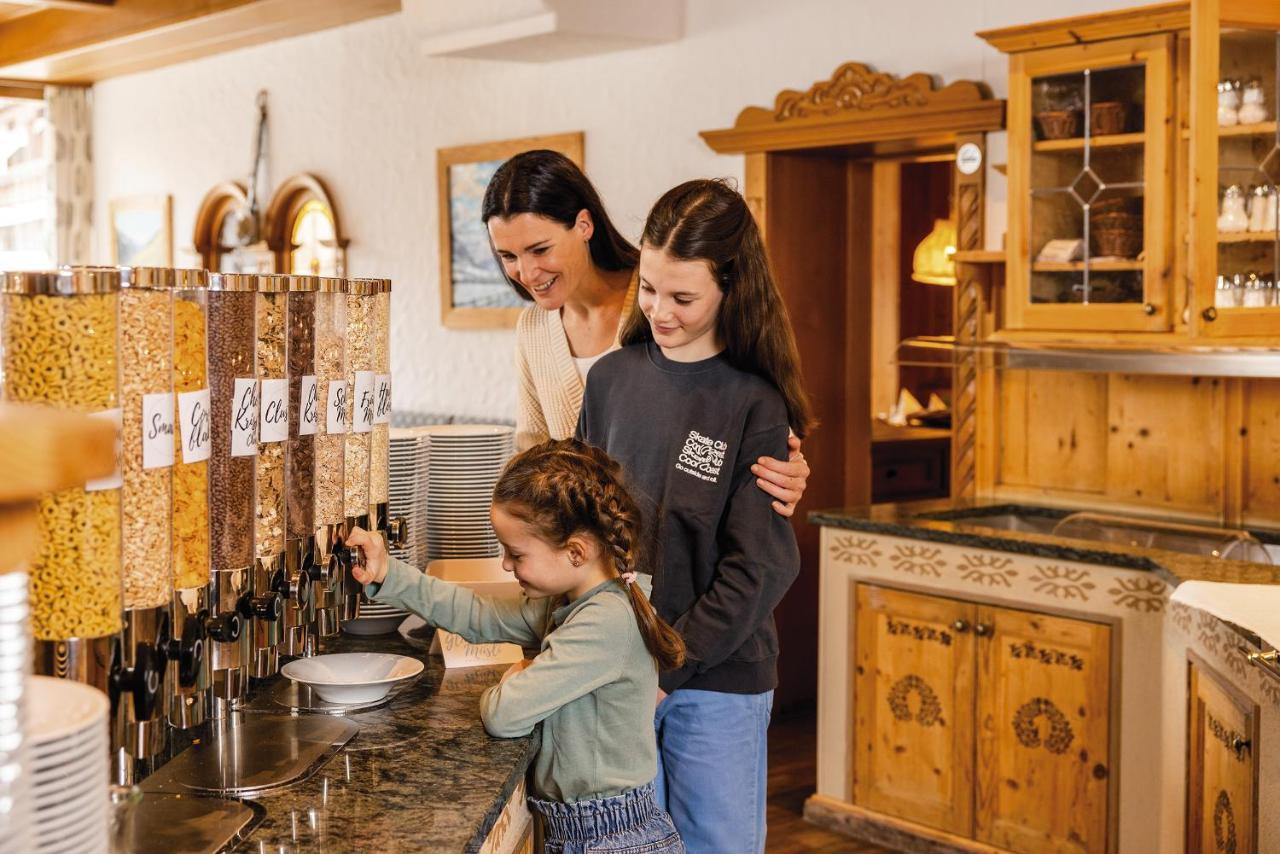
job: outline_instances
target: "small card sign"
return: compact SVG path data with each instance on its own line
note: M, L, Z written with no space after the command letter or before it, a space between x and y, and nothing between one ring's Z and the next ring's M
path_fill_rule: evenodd
M122 484L122 475L120 463L122 452L122 411L119 407L94 413L90 417L102 419L114 424L116 428L115 457L116 464L113 473L103 478L88 481L85 485L86 491L101 491L120 488Z
M211 457L211 409L210 390L206 388L178 394L179 421L178 429L182 444L182 463L187 464L206 461Z
M352 432L357 433L366 433L371 431L373 426L376 412L375 389L375 373L367 371L356 371L354 381L354 388Z
M259 438L260 443L273 443L288 440L288 381L284 379L262 379L261 384L261 397L260 406L261 420Z
M151 469L169 467L173 465L175 456L174 441L175 422L174 393L143 394L142 407L142 435L143 469Z
M232 405L232 425L231 456L256 456L258 448L259 406L259 390L258 381L253 378L237 378L234 382L234 389Z
M472 644L452 632L437 628L431 651L442 654L446 669L514 663L523 659L523 651L518 645L506 643Z
M377 374L375 379L376 393L374 424L385 424L390 422L391 414L391 374Z
M304 376L301 380L298 420L299 427L298 431L299 435L314 435L317 431L319 418L318 383L316 376Z
M326 432L330 434L342 434L347 432L348 413L347 384L343 379L328 381L328 390Z

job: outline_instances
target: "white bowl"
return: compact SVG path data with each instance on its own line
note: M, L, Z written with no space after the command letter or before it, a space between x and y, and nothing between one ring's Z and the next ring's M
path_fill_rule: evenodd
M422 661L405 656L382 653L341 653L298 659L285 665L281 671L287 678L308 685L325 701L333 703L368 703L382 699L395 684L417 676L424 670Z

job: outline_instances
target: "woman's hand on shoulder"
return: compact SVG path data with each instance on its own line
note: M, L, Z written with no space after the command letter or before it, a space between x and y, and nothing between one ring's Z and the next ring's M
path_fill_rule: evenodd
M752 473L756 475L758 487L775 499L772 503L773 510L784 517L791 517L807 487L807 479L811 470L801 450L801 440L792 434L788 439L789 456L787 461L762 456L752 467Z
M364 530L355 526L345 540L345 545L350 548L360 548L363 552L363 561L353 563L352 575L361 585L380 584L385 580L388 568L388 555L381 535Z

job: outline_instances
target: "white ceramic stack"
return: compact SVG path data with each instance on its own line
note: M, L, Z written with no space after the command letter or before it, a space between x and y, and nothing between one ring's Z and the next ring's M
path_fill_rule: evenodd
M427 497L427 555L429 559L498 557L502 553L489 519L492 491L502 470L514 451L514 430L511 426L478 424L435 425L429 428L429 471Z
M50 854L96 854L108 852L109 808L109 754L108 731L109 700L105 694L94 687L68 680L33 675L28 681L28 761L31 772L35 851Z
M0 574L0 829L0 852L26 852L32 849L32 776L27 732L25 728L29 673L32 653L29 619L28 576L23 572Z

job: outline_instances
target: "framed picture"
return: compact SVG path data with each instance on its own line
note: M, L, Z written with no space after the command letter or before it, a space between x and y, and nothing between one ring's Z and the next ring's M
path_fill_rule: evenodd
M131 197L112 200L109 205L111 263L118 266L148 266L173 267L172 230L172 198L169 194Z
M480 219L483 196L490 179L502 163L520 152L538 149L550 149L562 153L581 168L583 161L584 134L578 132L440 149L437 155L441 273L442 324L450 328L513 328L520 311L528 304L512 290L493 254L486 227Z

